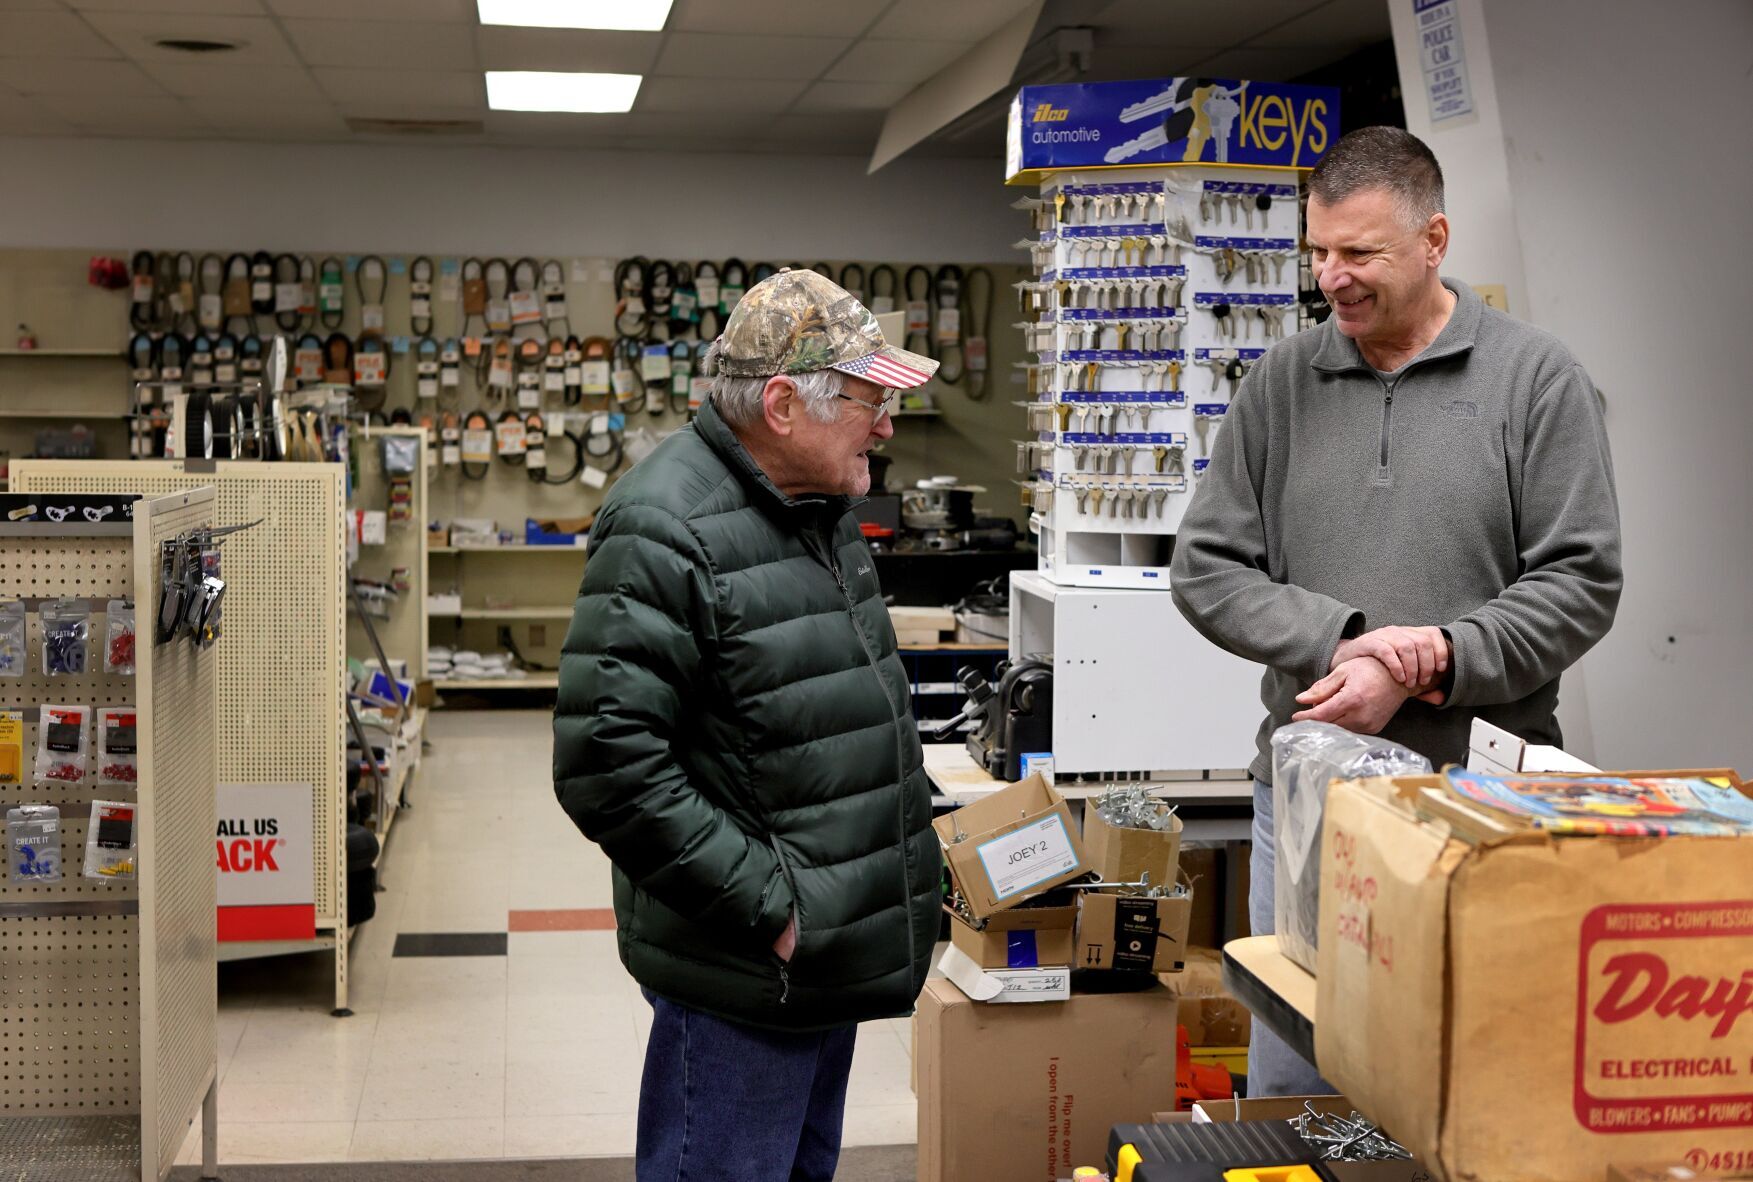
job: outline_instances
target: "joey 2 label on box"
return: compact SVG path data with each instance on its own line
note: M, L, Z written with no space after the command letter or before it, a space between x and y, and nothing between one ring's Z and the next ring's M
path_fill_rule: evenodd
M1079 859L1071 844L1061 817L1050 814L1035 822L981 844L977 852L990 880L994 897L1002 901L1079 866Z
M1581 923L1574 1104L1577 1121L1594 1133L1607 1133L1753 1126L1753 899L1715 903L1632 904L1597 906Z

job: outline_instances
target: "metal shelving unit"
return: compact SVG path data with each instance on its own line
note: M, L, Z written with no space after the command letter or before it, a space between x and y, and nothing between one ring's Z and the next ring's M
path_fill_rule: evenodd
M128 596L147 606L133 677L103 674L100 662L86 676L46 678L41 672L41 624L31 615L25 677L0 680L0 705L24 713L27 751L33 750L41 702L135 706L139 722L138 779L132 790L87 779L21 791L20 798L61 807L62 881L29 885L0 881L0 1063L0 1157L7 1179L153 1180L167 1176L196 1113L203 1117L203 1177L217 1177L217 1064L216 889L212 842L216 824L218 663L226 640L215 651L199 650L183 638L159 647L151 643L151 605L157 602L160 545L186 530L215 523L215 496L206 488L135 502L132 522L78 525L0 524L0 596L29 600L70 595L96 602ZM131 798L137 802L137 881L99 881L80 874L91 800Z

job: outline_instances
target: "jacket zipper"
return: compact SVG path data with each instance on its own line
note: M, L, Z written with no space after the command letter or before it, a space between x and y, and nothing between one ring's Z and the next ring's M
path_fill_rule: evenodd
M799 912L797 904L798 896L796 881L787 861L779 848L777 840L770 834L768 839L783 876L794 896L793 917L798 916ZM788 1003L789 991L788 963L774 953L778 966L781 985L780 1005ZM796 941L793 948L793 958L802 942L802 929L800 923L796 930Z
M1380 455L1379 466L1385 470L1389 468L1389 451L1393 394L1390 388L1385 394L1380 439Z
M904 910L907 917L909 937L909 968L913 967L915 959L913 950L916 938L916 927L912 909L911 884L907 877L905 805L904 746L901 736L901 721L890 702L891 717L895 723L895 736L898 771L902 777L898 782L897 803L897 822L903 857L902 866ZM828 565L847 604L854 628L869 665L878 673L880 682L880 667L856 618L855 606L831 543L824 546L828 557Z

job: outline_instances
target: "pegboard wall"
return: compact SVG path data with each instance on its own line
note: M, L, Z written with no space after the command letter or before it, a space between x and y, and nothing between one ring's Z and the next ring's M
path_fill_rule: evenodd
M61 807L62 882L16 886L0 875L0 1142L24 1155L24 1177L98 1177L98 1163L115 1163L120 1130L138 1131L138 1177L163 1179L216 1076L215 878L211 851L215 822L217 654L197 651L187 641L138 647L135 677L102 673L104 606L110 598L156 601L157 541L214 519L212 493L193 492L137 504L134 523L69 526L17 524L0 525L0 599L22 599L30 610L25 677L0 679L0 709L16 710L25 718L25 786L2 791L8 803L47 803ZM98 784L93 773L76 782L29 783L41 704L134 705L139 713L139 780L132 786ZM93 799L137 800L139 882L90 880L81 874L90 805ZM93 610L87 674L49 678L41 673L40 605L55 597L87 598ZM101 1117L139 1119L104 1126Z
M426 676L428 639L425 602L427 583L427 450L425 432L417 427L363 427L355 429L350 444L356 475L349 508L357 510L389 510L390 480L383 466L383 441L386 436L411 439L418 445L417 470L411 481L412 509L409 521L388 523L385 545L360 545L352 573L375 581L390 582L394 569L405 569L409 587L391 607L389 617L374 617L371 622L388 658L405 660L415 678ZM371 660L376 656L356 616L349 612L348 655L356 660Z
M139 1111L139 986L137 921L131 913L67 916L0 916L0 1117L123 1114ZM96 909L138 905L136 883L86 880L81 873L91 800L134 798L130 788L98 784L92 775L77 783L31 786L31 762L38 745L39 705L137 706L138 677L103 675L97 647L88 650L95 672L79 677L47 677L43 672L39 607L43 600L72 596L90 601L92 633L102 639L106 600L133 597L132 527L123 525L67 528L67 533L87 532L87 536L28 536L31 526L0 529L0 600L23 599L29 608L25 677L0 679L0 709L19 711L24 718L24 786L0 789L7 808L22 802L60 807L62 882L19 886L0 875L0 903L85 903Z
M343 734L346 636L343 526L344 472L339 464L270 464L218 461L211 472L187 471L196 461L14 461L11 491L159 494L212 486L218 525L262 523L223 541L222 571L230 584L224 604L225 642L216 648L219 709L218 781L230 783L307 783L311 785L315 875L314 892L318 928L345 931L345 782Z

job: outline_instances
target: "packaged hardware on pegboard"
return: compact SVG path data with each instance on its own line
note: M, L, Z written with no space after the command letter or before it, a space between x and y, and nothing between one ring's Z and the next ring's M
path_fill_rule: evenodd
M41 611L43 671L48 676L83 676L89 670L88 645L90 634L90 611L86 601L75 599L60 599L43 604Z
M45 705L40 709L39 742L35 763L35 779L39 784L47 782L71 783L83 779L86 773L89 753L88 724L90 720L90 707L75 705Z
M97 734L98 742L98 780L100 784L135 785L138 780L137 747L137 711L131 706L100 708L98 712Z
M92 802L85 850L84 877L103 880L133 880L137 874L136 835L136 805L129 803L96 800Z
M113 599L107 602L104 653L104 669L105 673L132 676L136 671L136 619L134 602L128 599Z
M6 816L8 856L11 869L11 882L15 884L34 884L58 882L62 879L60 848L60 813L58 807L42 805L24 805L9 809Z
M22 715L18 710L0 711L0 787L15 787L24 784L23 765L24 726Z
M25 674L27 643L27 608L20 600L0 604L0 677L20 678Z

